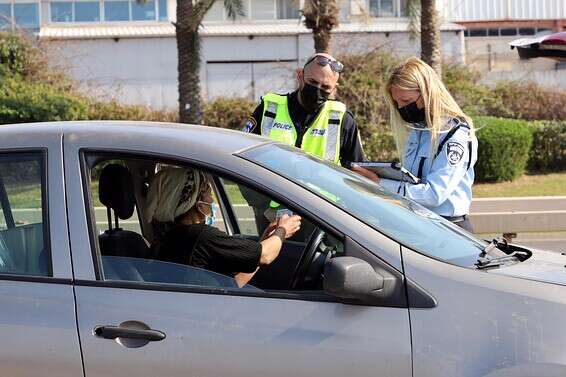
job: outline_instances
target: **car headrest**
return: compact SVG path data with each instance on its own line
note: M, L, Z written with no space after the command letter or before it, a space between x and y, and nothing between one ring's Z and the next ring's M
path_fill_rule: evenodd
M130 218L134 212L135 204L134 189L131 175L127 168L121 165L115 164L109 164L103 168L99 180L99 199L102 204L114 210L119 219L124 220Z

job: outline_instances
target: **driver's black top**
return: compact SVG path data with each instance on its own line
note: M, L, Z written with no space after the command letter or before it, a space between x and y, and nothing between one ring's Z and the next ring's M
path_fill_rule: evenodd
M158 260L189 265L226 275L231 277L237 272L253 272L258 267L261 254L261 244L255 241L232 237L214 227L203 224L184 225L178 224L171 229L159 243L152 245L152 251Z

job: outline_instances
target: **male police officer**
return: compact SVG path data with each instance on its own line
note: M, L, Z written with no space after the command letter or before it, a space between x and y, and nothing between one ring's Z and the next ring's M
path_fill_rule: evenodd
M244 126L243 132L259 134L302 149L307 152L324 159L349 167L350 162L360 161L364 160L363 151L357 125L352 114L343 103L329 99L335 92L340 73L344 66L329 54L317 53L305 62L304 68L297 71L297 77L300 87L295 91L286 95L280 95L272 93L266 94Z

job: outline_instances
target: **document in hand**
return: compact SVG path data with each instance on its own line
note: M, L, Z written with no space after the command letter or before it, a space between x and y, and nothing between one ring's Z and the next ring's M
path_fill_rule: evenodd
M355 162L351 164L354 164L364 168L372 171L382 178L408 182L414 184L420 183L420 179L414 175L408 170L404 167L398 162Z

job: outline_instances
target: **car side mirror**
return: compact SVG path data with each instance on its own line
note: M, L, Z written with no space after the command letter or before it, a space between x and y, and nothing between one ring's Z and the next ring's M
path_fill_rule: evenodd
M348 299L357 299L369 303L373 303L378 299L385 297L390 289L387 289L386 278L374 270L374 268L367 262L358 258L346 256L332 258L325 264L323 286L326 293L333 296Z

